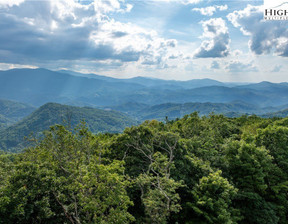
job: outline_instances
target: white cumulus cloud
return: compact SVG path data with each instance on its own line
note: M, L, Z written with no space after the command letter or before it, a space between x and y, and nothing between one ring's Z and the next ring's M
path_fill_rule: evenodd
M21 4L21 3L25 1L26 0L0 0L0 9L6 7L13 7L11 6L17 5L17 6Z
M227 10L228 8L228 6L226 5L219 5L221 6L215 5L217 6L210 6L203 8L193 8L192 11L200 12L202 15L209 16L213 16L213 15L217 10L222 11Z
M178 3L186 5L193 4L197 4L201 2L203 2L203 0L152 0L150 1L159 2L171 2Z
M263 21L263 8L260 6L256 6L248 5L245 9L237 11L230 13L227 17L231 22L234 26L240 29L244 35L250 36L249 47L251 51L258 55L267 54L274 52L276 54L280 56L288 57L288 29L286 21Z
M209 58L225 57L229 55L230 47L229 49L230 39L228 29L225 22L222 18L214 18L207 21L202 22L202 26L204 31L202 37L204 40L201 45L196 51L194 55L195 58Z

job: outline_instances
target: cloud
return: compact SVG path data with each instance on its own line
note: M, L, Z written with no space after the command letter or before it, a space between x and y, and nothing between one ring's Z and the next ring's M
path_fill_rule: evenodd
M213 61L211 64L211 67L209 68L214 69L220 69L220 65L217 61Z
M249 72L257 72L258 70L258 69L253 63L253 62L248 63L244 63L239 61L232 61L224 68L227 70L232 73Z
M281 65L277 65L270 71L276 73L280 72L283 66Z
M243 52L241 50L237 49L238 50L235 50L231 52L232 56L235 56L233 57L237 56L236 57L242 55L243 55Z
M216 6L220 11L224 11L228 9L228 5L219 5L221 6Z
M193 8L192 11L200 12L202 15L209 16L213 16L213 15L217 10L218 8L221 11L227 10L228 8L228 6L227 5L223 5L219 6L217 5L215 6L209 6L205 8Z
M182 0L181 2L184 4L197 4L203 1L204 0Z
M202 37L202 38L206 38L209 40L204 40L201 45L196 51L194 55L195 58L209 58L225 57L229 55L230 47L229 49L230 39L228 29L225 22L222 18L214 18L207 21L201 22L204 31Z
M21 3L25 1L26 0L8 0L10 1L4 0L0 0L0 9L2 8L11 7L15 5L17 5L17 6L21 4Z
M125 13L130 11L132 6L126 3L122 0L97 0L84 4L79 3L72 0L24 1L18 4L16 0L1 11L0 18L0 62L21 64L28 63L40 64L46 61L69 61L78 60L87 61L112 60L124 62L130 62L142 60L154 60L154 62L163 61L171 51L175 48L177 41L172 39L165 39L160 37L155 31L144 29L131 23L124 23L116 21L110 15L114 13Z
M248 44L251 51L258 55L267 54L273 52L279 56L288 57L288 30L287 23L282 21L263 21L263 11L261 6L256 6L248 5L244 10L235 11L227 16L228 20L230 20L233 25L241 30L243 34L251 37Z
M151 1L158 2L171 2L178 3L186 5L193 4L197 4L201 2L203 2L203 0L153 0Z
M210 7L202 8L193 8L192 11L197 11L201 13L202 15L206 15L211 16L216 12L216 8L212 6L208 6Z
M37 68L36 66L26 65L12 64L0 63L0 70L7 70L19 68L28 68L33 69Z

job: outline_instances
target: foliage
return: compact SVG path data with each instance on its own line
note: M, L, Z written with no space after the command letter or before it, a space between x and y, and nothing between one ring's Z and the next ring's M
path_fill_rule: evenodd
M225 178L221 177L221 171L217 171L213 173L210 173L207 177L203 177L199 180L199 184L196 185L192 191L194 197L194 201L190 202L189 205L195 212L199 216L203 217L204 222L216 224L222 224L235 223L239 218L232 213L236 213L235 209L231 206L232 200L236 195L237 191Z
M154 120L144 122L140 125L126 128L123 133L113 134L92 134L83 124L75 132L60 125L52 127L36 145L18 154L0 153L0 223L143 223L230 224L244 224L248 223L259 224L286 224L288 215L288 136L288 119L261 118L256 116L244 116L233 118L213 114L201 118L196 112L174 121L161 122Z
M171 212L179 212L181 208L179 202L180 198L178 193L176 191L181 185L181 184L170 178L169 170L173 164L168 159L168 158L159 152L156 152L152 158L153 162L150 164L148 172L139 175L136 181L141 189L141 198L144 205L146 214L149 218L147 219L152 223L166 223L167 216L168 218Z
M130 185L128 179L123 173L124 169L123 162L114 160L114 161L105 160L101 158L101 146L100 148L96 139L84 128L80 129L75 135L68 131L62 126L57 126L52 128L50 132L46 133L45 139L35 149L29 149L18 157L11 167L2 167L1 171L5 172L12 169L5 177L3 181L5 185L1 186L0 201L0 211L1 223L37 223L41 222L48 223L127 223L133 220L133 216L127 212L128 207L133 204L127 195L126 188Z

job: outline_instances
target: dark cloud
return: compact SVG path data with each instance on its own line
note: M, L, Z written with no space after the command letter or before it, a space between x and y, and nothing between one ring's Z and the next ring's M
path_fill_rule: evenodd
M45 61L70 60L86 60L90 61L101 60L115 60L123 62L129 62L138 61L141 57L145 57L146 59L158 57L165 57L170 48L176 47L176 40L166 40L157 36L156 32L151 32L136 26L130 23L121 23L109 18L108 12L124 12L131 7L124 4L123 1L113 0L102 0L92 1L88 4L84 5L68 0L48 0L46 1L25 1L18 5L2 8L0 15L0 58L1 62L12 63L24 63L26 60L33 64ZM157 55L159 51L162 55Z
M112 37L117 38L123 37L127 35L128 35L128 33L119 31L114 32L112 33Z

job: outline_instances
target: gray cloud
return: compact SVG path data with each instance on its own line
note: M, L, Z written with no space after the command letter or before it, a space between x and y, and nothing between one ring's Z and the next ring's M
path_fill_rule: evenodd
M249 5L243 10L231 12L227 17L235 27L239 28L245 36L246 35L251 36L249 43L250 50L258 55L264 54L268 54L274 51L277 55L287 57L288 55L288 29L286 21L263 21L263 12L259 6L253 6Z
M119 31L115 31L117 32L111 33L112 35L112 37L117 38L123 37L127 35L128 35L128 33Z
M253 63L253 62L248 63L244 63L239 61L233 61L231 62L225 67L228 71L232 73L247 72L257 72L258 70L258 69Z
M28 61L33 64L40 64L44 61L69 60L86 60L90 61L101 60L114 60L124 62L139 61L142 57L147 59L157 57L166 57L167 52L176 46L176 40L166 40L158 36L156 32L148 31L142 28L129 23L121 23L112 19L107 15L111 12L118 12L123 13L130 10L132 7L122 1L114 0L101 0L93 1L89 4L84 5L68 0L26 1L18 0L17 4L13 4L2 6L0 16L0 61L8 63L17 63L21 64Z
M204 40L201 45L196 51L194 55L195 58L214 58L225 57L229 55L230 47L229 49L230 39L228 29L224 20L220 18L214 18L207 21L202 22L202 26L204 31L202 38L206 38L209 40Z

